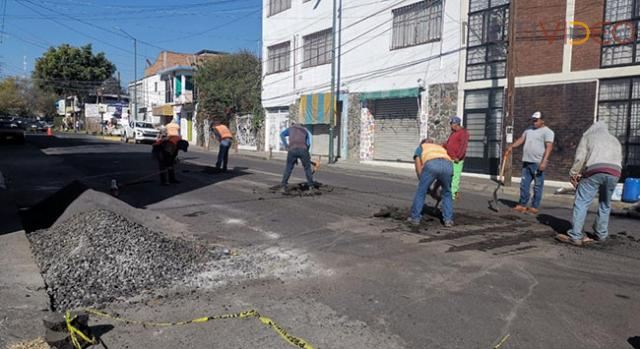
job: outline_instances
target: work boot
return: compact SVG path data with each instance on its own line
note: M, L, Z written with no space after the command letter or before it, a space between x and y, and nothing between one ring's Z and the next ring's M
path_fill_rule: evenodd
M532 215L537 215L539 212L540 211L536 208L535 208L532 207L527 209L527 213L531 214Z
M281 193L284 195L288 195L290 194L289 189L287 185L282 185L281 189Z
M408 224L414 227L418 227L421 223L421 220L419 219L414 219L410 217L406 220Z
M444 223L444 227L445 227L449 228L454 226L454 222L452 221L445 221Z
M512 209L515 211L520 213L524 213L527 212L527 207L525 207L521 205L517 204L519 205L517 205Z

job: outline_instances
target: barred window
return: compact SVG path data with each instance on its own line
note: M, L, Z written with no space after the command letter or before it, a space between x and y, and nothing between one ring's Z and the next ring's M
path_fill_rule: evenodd
M393 10L393 22L392 49L402 48L440 40L441 39L442 19L442 0L431 0L429 1L423 1Z
M638 64L640 63L640 35L637 34L640 29L640 0L606 0L605 11L605 22L602 32L602 40L601 63L602 67L608 67Z
M287 42L278 44L268 47L267 57L267 72L268 74L287 71L290 69L290 43L288 40Z
M640 174L640 77L631 78L608 80L601 81L600 85L598 111L598 119L605 122L608 126L610 133L619 139L623 148L623 175L628 176L632 175L636 176Z
M316 66L331 63L332 55L332 29L327 29L303 37L303 59L304 57L303 68Z
M471 0L469 13L468 28L467 68L466 79L470 81L499 78L505 77L507 64L508 40L509 0Z
M271 16L284 11L290 8L291 8L291 0L269 0L269 16Z

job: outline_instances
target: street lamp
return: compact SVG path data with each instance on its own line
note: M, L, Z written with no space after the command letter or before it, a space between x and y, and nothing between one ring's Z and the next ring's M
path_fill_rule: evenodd
M119 27L113 27L118 30L133 40L134 44L134 93L132 106L134 107L134 114L133 112L134 121L137 121L138 117L137 94L137 39Z

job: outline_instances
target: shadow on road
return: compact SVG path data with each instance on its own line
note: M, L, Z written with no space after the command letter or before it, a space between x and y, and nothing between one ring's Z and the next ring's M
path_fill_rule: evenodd
M538 222L542 224L550 227L557 233L561 234L565 234L572 226L571 222L567 220L559 218L546 214L539 214L536 218Z
M48 227L62 214L69 204L87 189L110 193L113 180L118 184L119 199L134 207L143 208L181 194L192 191L240 176L249 174L245 168L235 168L225 172L218 172L210 167L183 162L176 165L176 176L180 183L161 187L158 163L151 156L151 146L98 142L100 141L90 138L29 137L26 147L12 155L10 171L14 183L8 191L11 197L11 206L19 208L23 228L28 231ZM7 219L14 224L0 224L0 234L17 231L15 219ZM37 174L37 185L33 185L34 172ZM54 188L47 191L38 188ZM187 157L181 152L179 157ZM62 186L66 189L58 191Z

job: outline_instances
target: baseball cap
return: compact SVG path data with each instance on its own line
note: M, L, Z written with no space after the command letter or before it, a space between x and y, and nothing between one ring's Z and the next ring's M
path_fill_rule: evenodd
M451 125L456 124L460 125L462 121L460 117L456 116L454 116L450 118L449 124Z
M539 111L537 111L531 115L531 119L544 119L543 113Z

